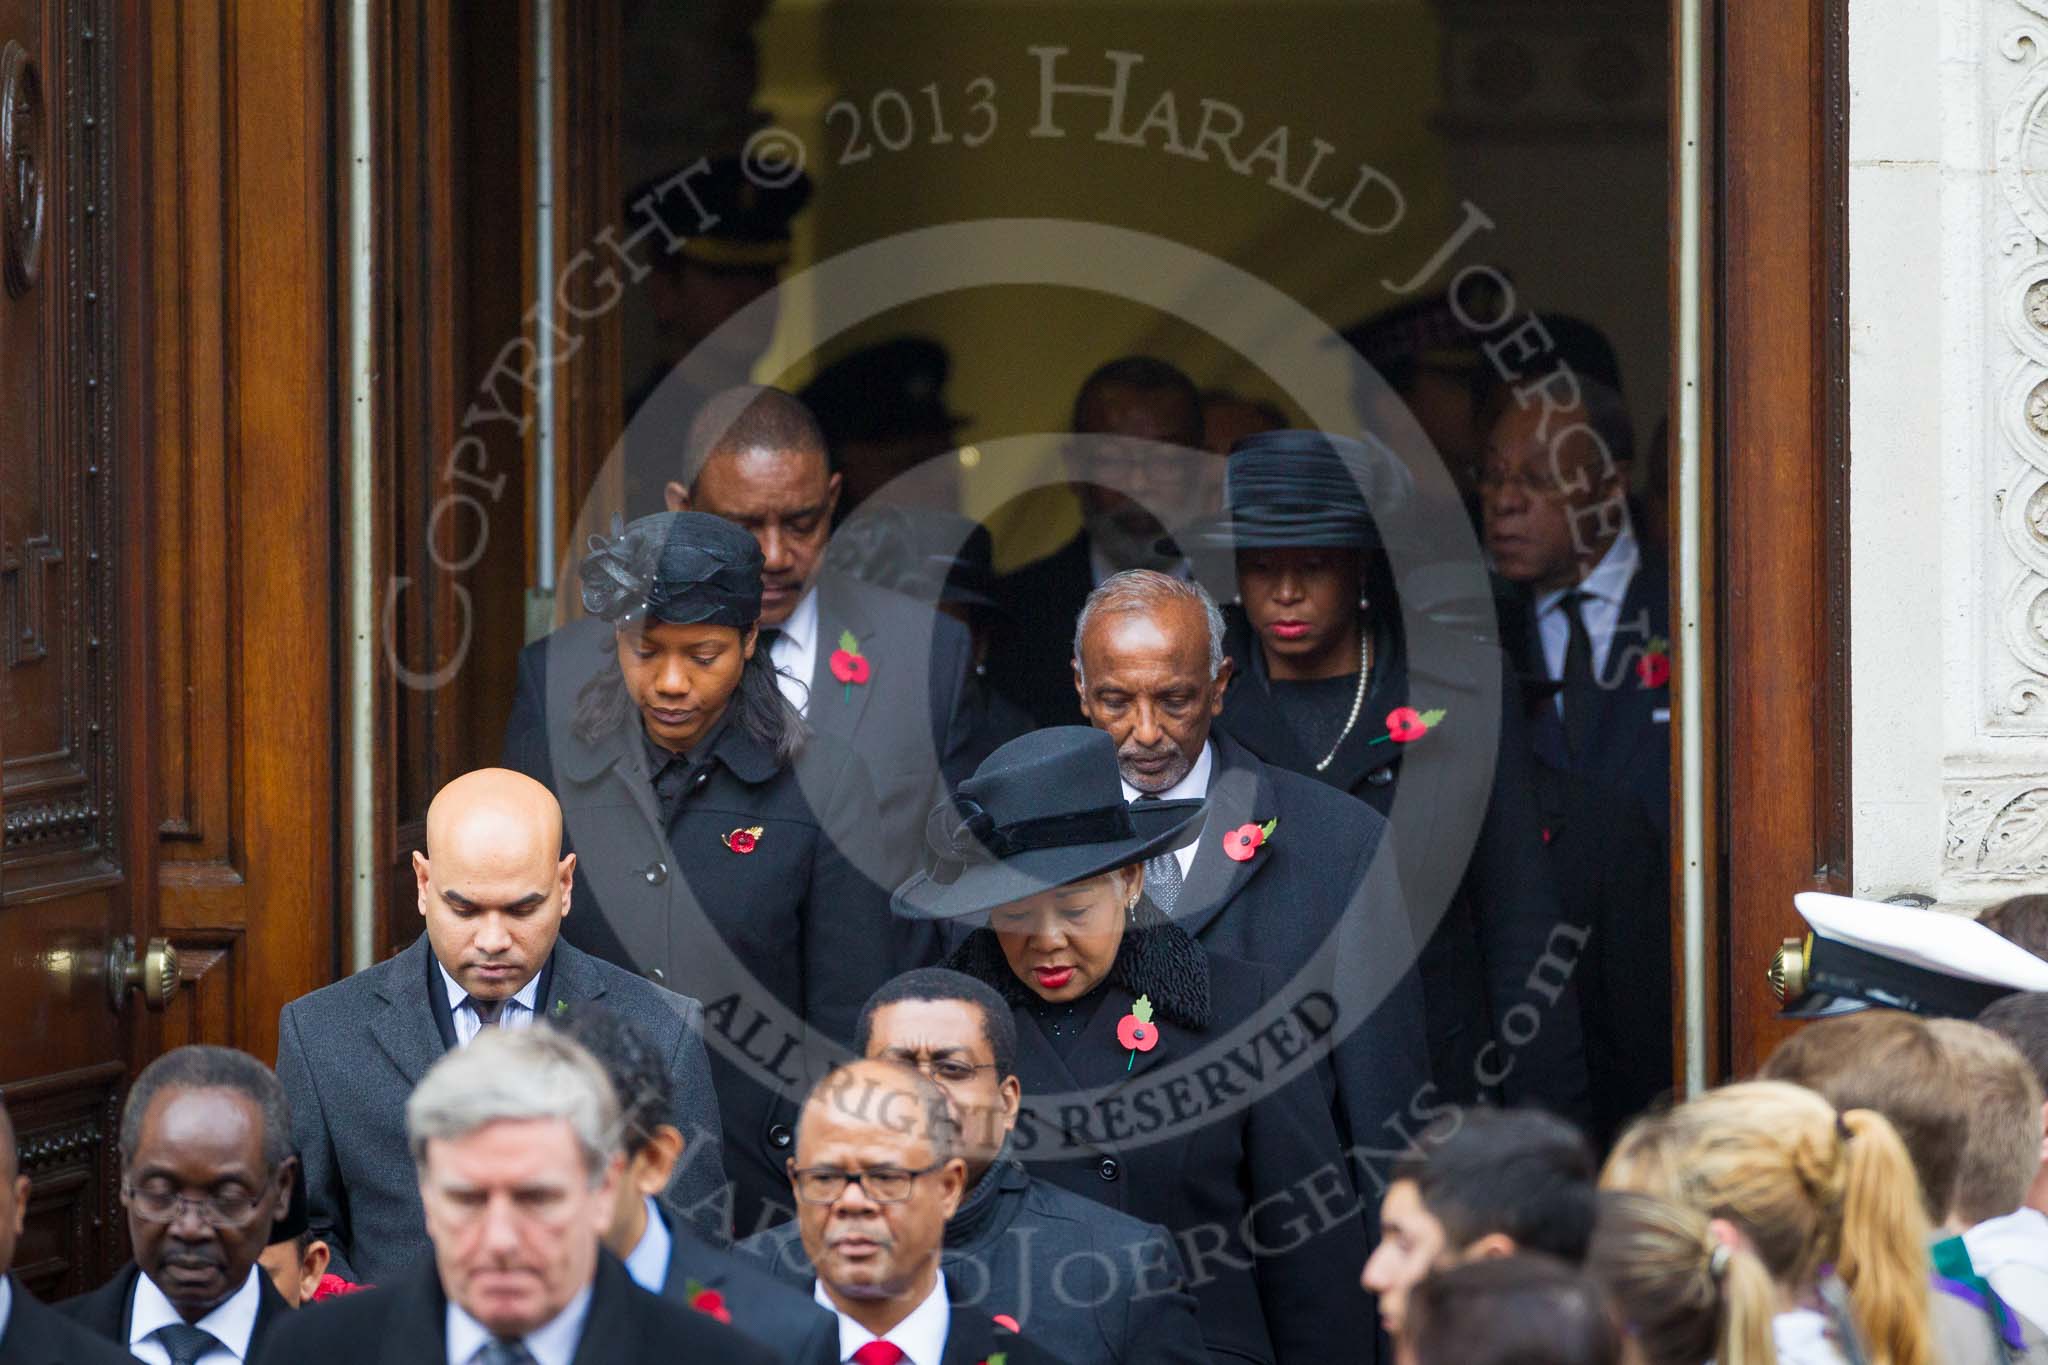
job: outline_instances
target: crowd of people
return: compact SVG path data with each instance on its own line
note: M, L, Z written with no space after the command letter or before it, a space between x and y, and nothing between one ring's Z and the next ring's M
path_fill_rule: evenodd
M158 1365L355 1361L562 1365L693 1358L930 1365L1213 1361L1931 1362L2031 1350L2033 1224L2017 1224L2043 1151L2040 1083L2027 1067L2004 1111L2011 1049L1982 1028L1876 1015L1814 1026L1757 1081L1654 1110L1669 1085L1668 652L1657 544L1635 532L1627 412L1594 355L1567 401L1522 404L1445 350L1441 302L1353 340L1440 420L1456 398L1470 466L1439 496L1378 440L1291 428L1271 406L1211 393L1149 356L1108 362L1076 394L1068 469L1082 529L1054 552L999 574L989 529L908 501L862 463L903 449L842 411L933 356L915 344L813 386L843 414L824 424L800 396L750 384L694 397L659 504L593 541L579 562L583 616L523 652L501 760L440 790L413 861L423 933L392 958L287 1006L275 1066L223 1048L183 1047L152 1062L130 1091L118 1143L133 1262L109 1284L48 1311L0 1278L0 1362L134 1359ZM7 1268L26 1190L10 1166L0 1193L0 1270ZM1966 1196L1954 1175L2004 1164ZM917 421L951 422L926 392Z

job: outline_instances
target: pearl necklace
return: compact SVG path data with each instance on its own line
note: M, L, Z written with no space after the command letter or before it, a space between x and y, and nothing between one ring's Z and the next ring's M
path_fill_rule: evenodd
M1362 626L1361 632L1359 678L1346 722L1331 749L1314 767L1317 773L1325 771L1333 761L1344 742L1352 732L1360 713L1366 692L1370 663L1370 637Z

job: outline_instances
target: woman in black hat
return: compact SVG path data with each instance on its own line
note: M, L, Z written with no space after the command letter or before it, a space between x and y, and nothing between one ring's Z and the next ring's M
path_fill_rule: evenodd
M1586 1110L1586 1072L1576 995L1566 987L1577 945L1554 889L1531 793L1519 702L1498 647L1478 632L1446 623L1447 607L1490 622L1484 574L1427 565L1408 579L1419 600L1404 605L1384 533L1418 504L1409 475L1385 449L1314 431L1278 431L1244 438L1226 461L1225 516L1184 537L1197 557L1234 554L1238 601L1227 642L1234 675L1218 724L1265 761L1310 775L1363 799L1389 818L1419 942L1436 1082L1446 1097L1466 1102L1495 1092L1578 1116Z
M546 716L514 716L505 762L545 783L562 802L565 848L579 857L565 936L578 946L701 1001L724 1131L724 1168L737 1185L732 1222L743 1236L787 1213L790 1200L783 1164L791 1148L808 1027L834 1042L847 1043L865 996L898 970L908 945L875 883L856 866L877 826L873 789L862 764L806 730L777 687L768 652L757 643L763 557L750 533L716 516L685 511L639 518L609 539L596 538L581 566L584 607L593 619L555 633L538 665L548 677L527 691L546 698Z
M1349 1168L1331 1118L1329 1074L1312 1049L1318 1016L1290 1012L1290 1000L1268 969L1211 954L1142 898L1144 859L1190 843L1201 834L1202 802L1123 801L1113 740L1093 728L1055 726L999 747L932 817L930 869L899 887L895 906L906 915L981 920L948 963L996 988L1013 1007L1024 1104L1012 1144L1035 1174L1176 1233L1187 1259L1205 1342L1218 1360L1318 1363L1354 1358L1373 1330L1356 1278L1366 1252ZM1168 1277L1166 1267L1124 1267L1128 1293Z

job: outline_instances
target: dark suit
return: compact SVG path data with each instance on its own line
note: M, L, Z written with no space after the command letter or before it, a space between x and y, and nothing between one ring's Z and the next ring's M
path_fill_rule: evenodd
M660 1296L682 1307L691 1309L691 1284L720 1293L735 1330L770 1348L785 1365L836 1365L839 1360L837 1324L833 1315L817 1305L808 1293L797 1291L733 1252L710 1245L689 1228L663 1214L672 1241L667 1272Z
M13 1283L4 1332L0 1332L0 1365L136 1365L135 1359L125 1349L126 1331L121 1332L118 1346L35 1300L17 1280Z
M140 1268L131 1260L104 1286L54 1305L54 1310L90 1333L123 1349L128 1345L131 1305ZM260 1358L268 1341L295 1313L259 1265L249 1272L260 1282L258 1306L249 1341L249 1360Z
M447 1365L446 1298L435 1265L428 1259L409 1269L386 1287L331 1299L305 1309L281 1329L251 1365ZM777 1358L770 1350L704 1314L677 1306L637 1288L616 1260L600 1252L589 1310L572 1365L669 1365L676 1361L736 1362L740 1365L773 1365Z
M954 1307L988 1316L1000 1313L1018 1322L1025 1337L1072 1365L1110 1365L1141 1360L1150 1365L1200 1365L1208 1359L1181 1258L1165 1231L1031 1175L1019 1163L1005 1158L988 1169L946 1225L942 1265ZM786 1284L808 1291L815 1277L794 1224L784 1224L736 1246L736 1253L757 1259Z
M1577 996L1566 988L1578 941L1556 893L1529 784L1520 695L1497 648L1424 619L1376 631L1374 667L1357 725L1321 773L1290 726L1267 682L1262 651L1241 613L1233 612L1227 646L1236 667L1218 726L1260 758L1358 796L1388 818L1397 853L1399 881L1416 938L1423 939L1422 972L1434 1081L1447 1099L1463 1103L1498 1090L1510 1103L1537 1102L1576 1119L1587 1110L1587 1081ZM1445 710L1443 722L1412 744L1391 743L1385 721L1394 708Z
M380 1283L427 1252L428 1240L403 1118L405 1101L423 1074L452 1047L455 1038L445 990L425 934L388 961L287 1004L281 1015L277 1071L290 1100L295 1141L303 1162L311 1232L332 1247L334 1273L360 1283ZM701 1007L559 941L542 978L536 1013L545 1018L556 1005L600 1004L629 1024L666 1058L674 1100L669 1118L687 1137L686 1163L671 1197L683 1208L723 1190L719 1110L702 1036Z
M940 1365L984 1365L999 1353L1005 1358L1005 1365L1072 1365L1029 1337L1011 1333L977 1310L955 1306L952 1311Z
M994 687L1030 715L1036 727L1084 724L1072 675L1072 645L1077 617L1095 583L1088 534L1084 530L1056 551L997 579L994 596L1009 618L992 636L986 672Z
M1047 1033L987 930L977 931L948 963L990 984L1012 1001L1018 1037L1016 1066L1025 1097L1013 1147L1036 1175L1144 1221L1160 1223L1181 1240L1206 1346L1214 1358L1299 1365L1349 1358L1375 1339L1370 1303L1357 1281L1368 1250L1353 1175L1331 1119L1332 1087L1325 1065L1300 1068L1281 1084L1270 1077L1308 1048L1307 1026L1289 1014L1266 1024L1225 1053L1215 1045L1254 1020L1282 988L1272 969L1208 954L1177 928L1147 930L1136 950L1128 937L1118 963L1136 953L1133 971L1113 971L1090 1022L1066 1055ZM1142 982L1155 1011L1156 1044L1150 1051L1132 1052L1120 1043L1116 1029L1137 998L1127 981ZM1177 1022L1206 992L1206 1025ZM1192 1075L1172 1076L1185 1064L1197 1067ZM1293 1004L1294 987L1277 1001Z
M637 714L595 743L578 738L565 713L557 724L531 713L507 735L505 764L546 784L562 803L567 847L578 854L573 911L564 923L564 937L607 961L638 970L702 1001L712 1030L712 1066L725 1126L724 1165L735 1186L731 1222L743 1236L785 1215L791 1197L783 1164L793 1144L796 1099L833 1044L849 1042L861 1004L912 955L912 935L930 932L892 917L875 861L865 873L855 860L896 859L877 830L874 796L864 765L829 735L812 735L791 766L728 720L692 754L694 770L671 822L664 823ZM730 842L737 832L760 830L745 853Z
M1332 953L1318 963L1313 982L1338 1002L1335 1026L1347 1034L1333 1051L1340 1140L1391 1155L1430 1117L1431 1096L1426 1013L1413 938L1393 872L1394 855L1383 843L1386 820L1367 804L1300 774L1267 764L1220 730L1212 735L1214 762L1208 788L1209 814L1173 918L1215 955L1260 963L1299 980L1336 929L1343 928ZM1261 824L1277 819L1273 837L1242 862L1225 856L1222 835L1247 823ZM1346 1004L1361 1001L1371 1010L1362 1020ZM1386 1157L1374 1157L1373 1166L1383 1174Z
M1670 657L1668 609L1669 585L1666 570L1646 552L1629 582L1605 660L1597 678L1597 702L1583 753L1570 754L1556 703L1535 706L1529 733L1538 760L1633 798L1661 841L1669 842L1670 796L1671 692L1668 679L1655 681L1638 670L1653 641L1663 639L1667 665ZM1549 674L1531 593L1519 594L1520 662L1526 674L1540 677Z

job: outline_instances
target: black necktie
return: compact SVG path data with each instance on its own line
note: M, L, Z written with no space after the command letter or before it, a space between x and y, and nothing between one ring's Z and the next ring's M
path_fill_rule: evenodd
M475 1358L476 1365L534 1365L534 1358L521 1341L513 1340L493 1339L485 1344Z
M771 656L770 661L772 664L772 652L775 646L784 635L784 631L780 628L761 625L758 629L757 644L757 650L768 652Z
M1570 631L1563 666L1561 698L1567 746L1574 763L1583 757L1590 743L1593 718L1599 702L1599 689L1593 670L1591 639L1580 608L1590 595L1576 588L1565 593L1559 602Z
M498 1026L505 1006L509 1003L507 999L486 1000L470 995L467 1001L477 1018L481 1028L486 1029Z
M154 1334L169 1356L172 1365L194 1365L201 1357L221 1344L211 1333L190 1324L178 1323L159 1328Z

